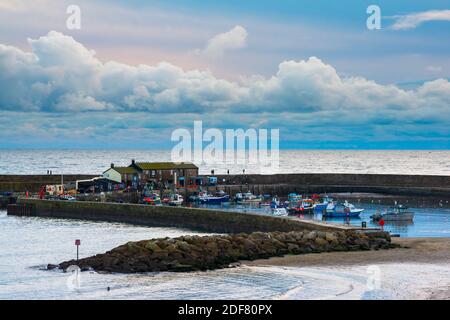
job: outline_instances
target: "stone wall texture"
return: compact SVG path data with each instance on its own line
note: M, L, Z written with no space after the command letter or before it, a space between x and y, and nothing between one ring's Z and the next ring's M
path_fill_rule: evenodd
M298 219L291 217L278 217L247 213L197 208L158 206L153 206L134 204L108 203L80 201L56 201L18 198L18 204L26 204L34 207L32 211L35 216L61 218L118 222L159 227L175 227L217 233L249 233L259 231L264 232L279 231L286 232L293 231L316 230L330 231L354 229L350 227Z

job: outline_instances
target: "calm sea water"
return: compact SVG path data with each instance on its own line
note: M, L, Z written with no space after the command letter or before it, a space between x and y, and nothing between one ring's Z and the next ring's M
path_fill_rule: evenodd
M450 209L446 208L427 208L425 207L419 208L412 207L408 209L415 214L413 222L387 222L384 229L394 234L398 234L402 237L450 237ZM349 220L350 225L361 226L362 222L366 222L367 227L379 227L377 223L373 222L370 217L378 211L383 212L390 207L377 204L360 203L354 202L357 207L364 209L359 218L353 218ZM269 208L261 207L254 205L242 205L226 204L228 205L212 206L218 209L233 211L248 212L266 215L272 214ZM301 219L322 221L322 213L306 214ZM339 224L346 223L345 219L339 218L328 219L325 221ZM205 207L205 205L200 206Z
M42 218L18 217L8 216L4 211L0 213L0 239L2 246L0 253L0 299L396 299L423 298L434 288L450 285L450 264L378 264L382 277L381 287L373 290L367 286L368 274L368 265L348 266L298 268L251 266L205 272L185 273L152 273L127 275L117 274L100 274L93 272L82 272L78 287L73 286L70 275L57 270L51 271L44 270L46 263L56 263L75 257L74 239L81 239L80 256L83 257L106 251L127 241L169 236L171 237L193 233L192 231L164 228L150 228L131 226L122 224Z
M328 151L306 150L281 150L280 154L279 173L376 173L444 175L450 175L450 151ZM133 158L139 161L170 161L170 151L120 150L0 150L0 174L46 174L47 170L51 170L55 173L77 173L100 174L109 167L111 163L128 166ZM200 168L200 173L207 174L214 168L216 174L225 173L230 169L230 173L242 173L243 168L248 173L260 173L259 167L254 165L202 165L197 163Z

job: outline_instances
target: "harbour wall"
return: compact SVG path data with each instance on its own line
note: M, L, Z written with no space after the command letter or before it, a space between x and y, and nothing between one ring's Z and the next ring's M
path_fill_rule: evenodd
M258 231L265 232L279 231L283 232L309 230L334 231L356 229L348 226L312 221L306 221L291 217L275 217L248 213L234 212L210 209L178 207L155 206L100 202L74 201L57 201L19 198L17 205L8 205L8 214L26 215L31 216L88 220L114 222L126 223L156 227L174 227L216 233L249 233ZM21 210L20 206L29 207Z
M61 183L61 175L55 174L50 175L0 175L0 191L23 192L29 191L30 192L38 192L41 187L45 185L52 185ZM75 183L76 180L80 180L91 179L99 175L75 174L64 174L63 177L64 183Z
M250 191L256 194L276 194L280 196L285 196L292 192L303 194L310 193L365 192L409 196L434 196L450 199L450 176L412 175L378 174L316 174L287 174L265 175L218 175L218 185L231 195L244 191ZM61 175L0 175L0 191L26 192L24 191L37 192L42 185L51 184L59 184L61 180ZM77 180L92 179L95 175L64 175L64 181L73 183Z
M231 194L248 190L256 194L277 194L281 196L286 195L291 192L304 193L324 193L357 192L377 193L410 196L434 196L450 198L450 176L408 175L380 174L278 174L274 175L218 175L218 184L223 186L225 190Z

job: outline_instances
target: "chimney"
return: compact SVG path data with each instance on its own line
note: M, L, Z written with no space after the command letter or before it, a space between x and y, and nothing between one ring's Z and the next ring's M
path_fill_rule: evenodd
M133 166L135 163L135 159L131 159L133 160L131 161Z
M114 163L111 163L111 168L114 168Z

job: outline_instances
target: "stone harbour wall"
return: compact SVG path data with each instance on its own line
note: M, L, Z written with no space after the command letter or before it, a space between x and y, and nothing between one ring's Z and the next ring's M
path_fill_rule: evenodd
M276 231L286 232L291 231L318 230L329 231L354 229L353 227L307 220L302 220L291 217L278 217L266 215L210 209L163 206L154 206L135 204L79 201L58 201L18 198L18 205L25 204L33 207L34 216L47 217L117 222L158 227L168 227L183 228L215 233L251 233L257 231L267 232Z

